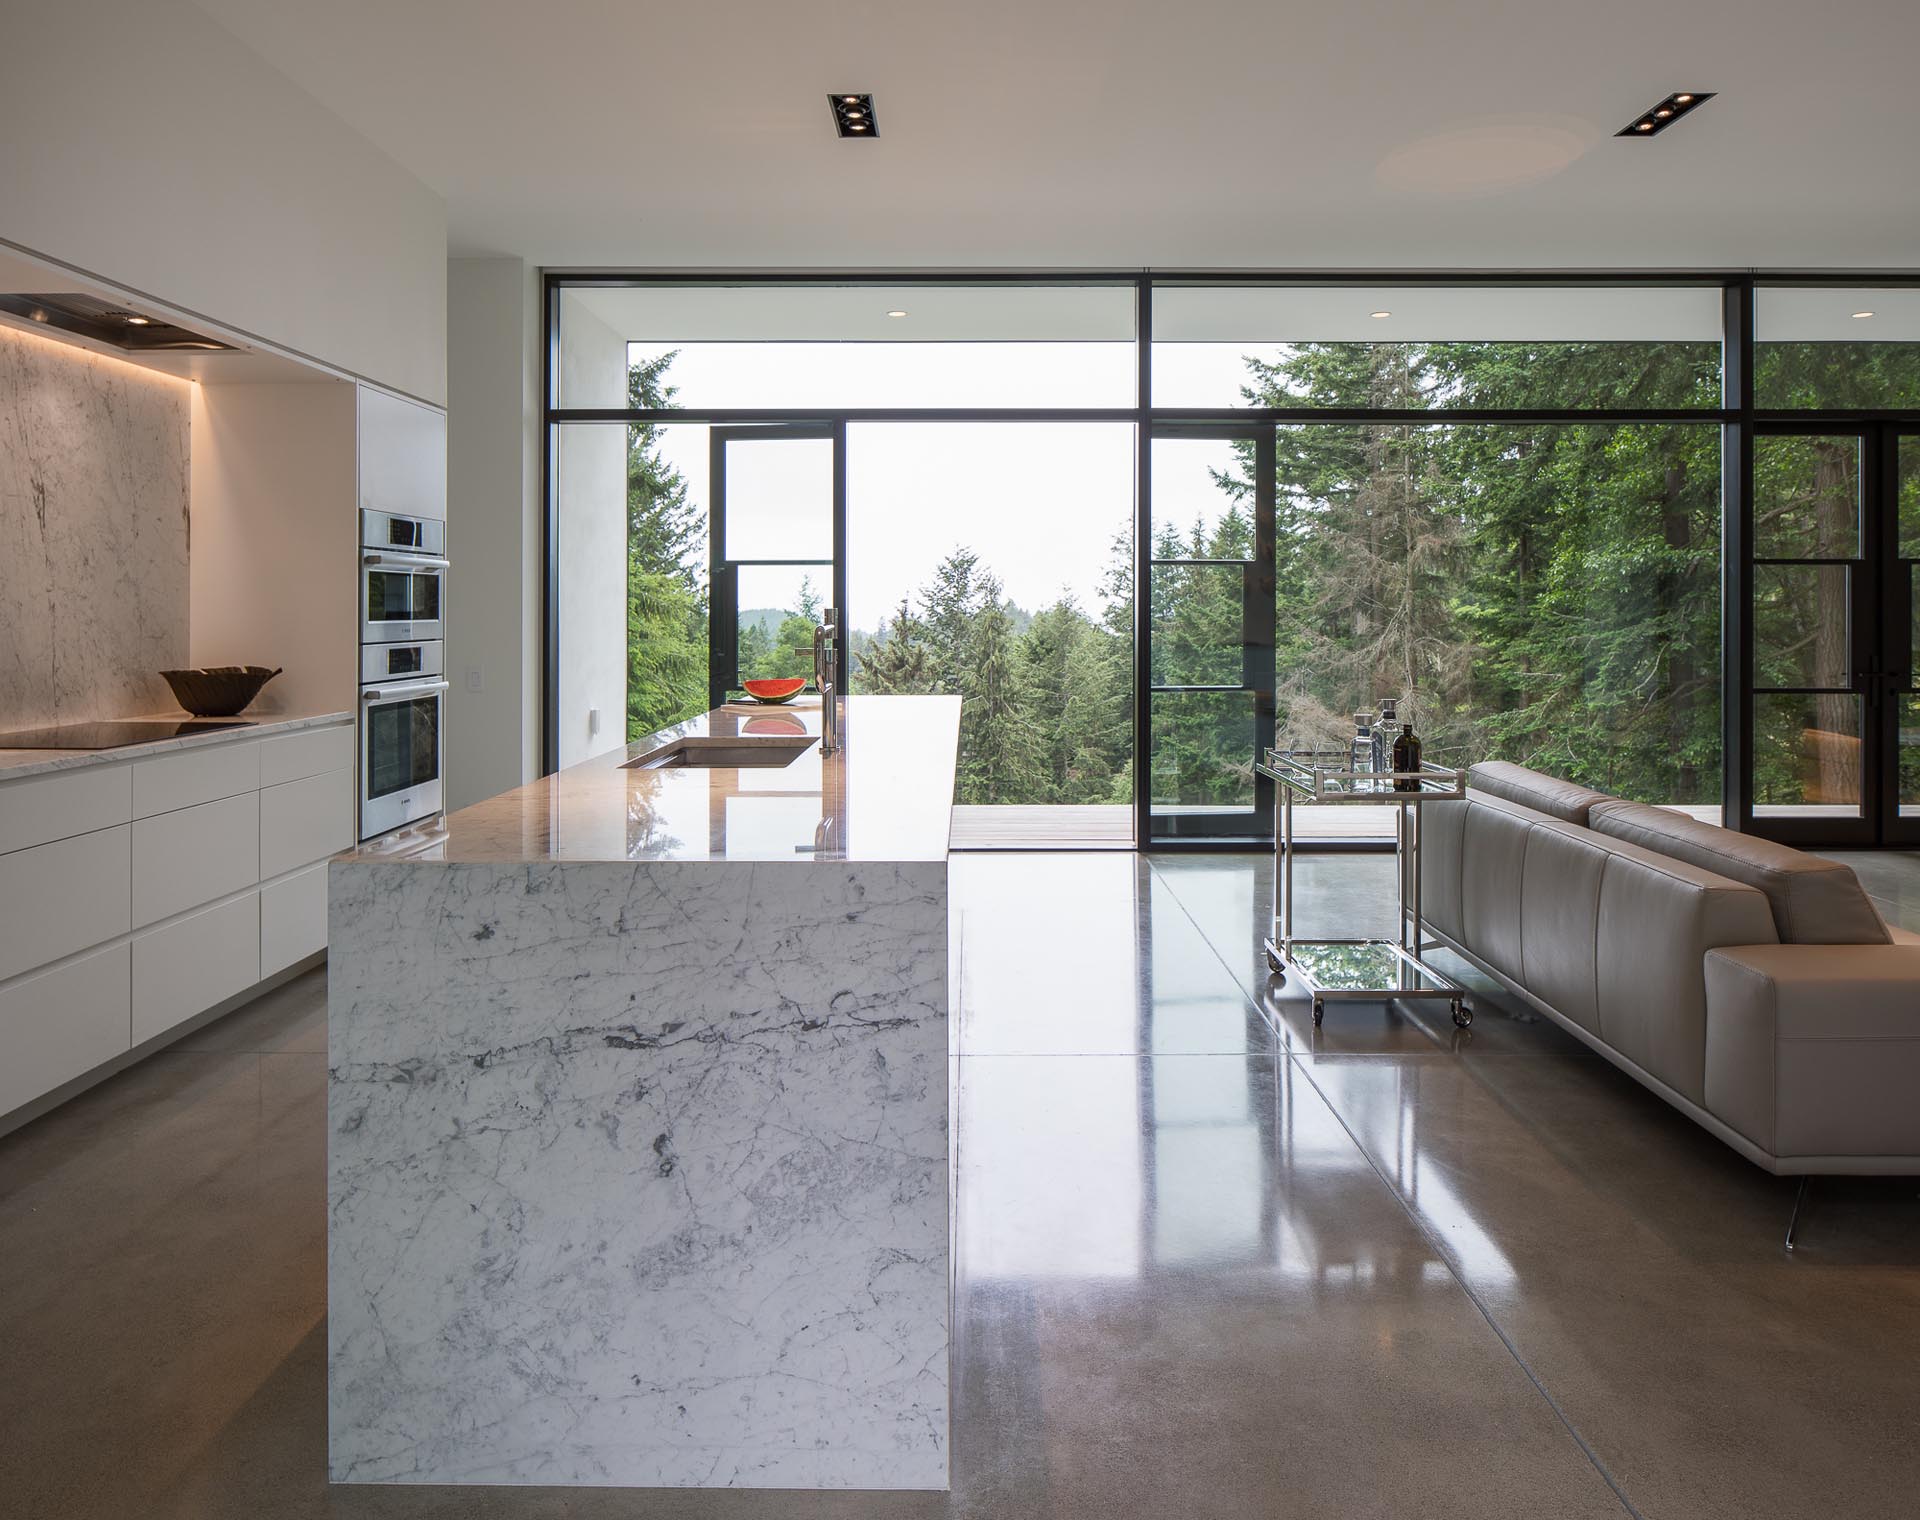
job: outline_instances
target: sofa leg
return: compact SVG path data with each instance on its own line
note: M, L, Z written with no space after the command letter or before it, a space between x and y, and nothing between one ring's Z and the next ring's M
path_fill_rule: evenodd
M1811 1173L1802 1176L1788 1223L1785 1240L1785 1249L1791 1253L1795 1248L1795 1238L1798 1224L1813 1181Z

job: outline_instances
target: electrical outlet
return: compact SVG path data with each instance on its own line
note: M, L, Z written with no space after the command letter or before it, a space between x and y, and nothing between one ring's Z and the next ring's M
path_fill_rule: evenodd
M601 725L601 716L600 709L594 708L589 710L588 717L589 736L594 736L599 733Z
M479 693L483 691L483 679L481 666L470 666L465 669L464 677L465 689L472 693Z

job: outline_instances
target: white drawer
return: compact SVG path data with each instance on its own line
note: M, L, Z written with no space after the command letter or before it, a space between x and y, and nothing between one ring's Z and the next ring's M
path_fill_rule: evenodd
M91 766L0 783L0 854L128 822L131 817L131 770L127 763Z
M125 933L130 926L130 827L123 824L0 856L0 981Z
M130 1048L130 946L124 943L0 989L0 1114L14 1110Z
M259 789L260 782L260 741L251 738L217 743L134 761L132 785L133 816L138 819Z
M269 736L260 740L260 785L267 787L338 769L351 769L354 761L354 728L350 722L335 726L301 731L289 734Z
M260 890L260 977L267 977L326 947L328 927L327 863L323 861Z
M251 893L138 936L132 940L131 1039L135 1045L158 1036L185 1020L249 988L259 980L259 894Z
M325 858L352 843L352 780L350 771L340 770L263 789L260 795L260 879L265 880Z
M137 820L132 826L132 927L139 928L256 884L259 878L260 840L260 807L258 793L250 793Z

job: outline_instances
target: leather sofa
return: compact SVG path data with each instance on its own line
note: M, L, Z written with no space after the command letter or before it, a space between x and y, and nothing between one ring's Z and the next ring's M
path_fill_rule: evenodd
M1422 808L1421 883L1425 938L1453 949L1758 1165L1783 1175L1920 1173L1920 937L1888 929L1848 866L1705 824L1667 809L1626 802L1514 765L1490 762L1470 768L1467 798Z

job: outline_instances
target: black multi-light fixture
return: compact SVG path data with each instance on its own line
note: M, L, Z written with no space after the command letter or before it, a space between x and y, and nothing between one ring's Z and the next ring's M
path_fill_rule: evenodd
M1714 96L1715 92L1693 91L1672 93L1618 132L1615 136L1629 138L1654 136Z
M872 95L868 93L833 93L828 96L838 135L842 138L856 139L877 137L878 133Z

